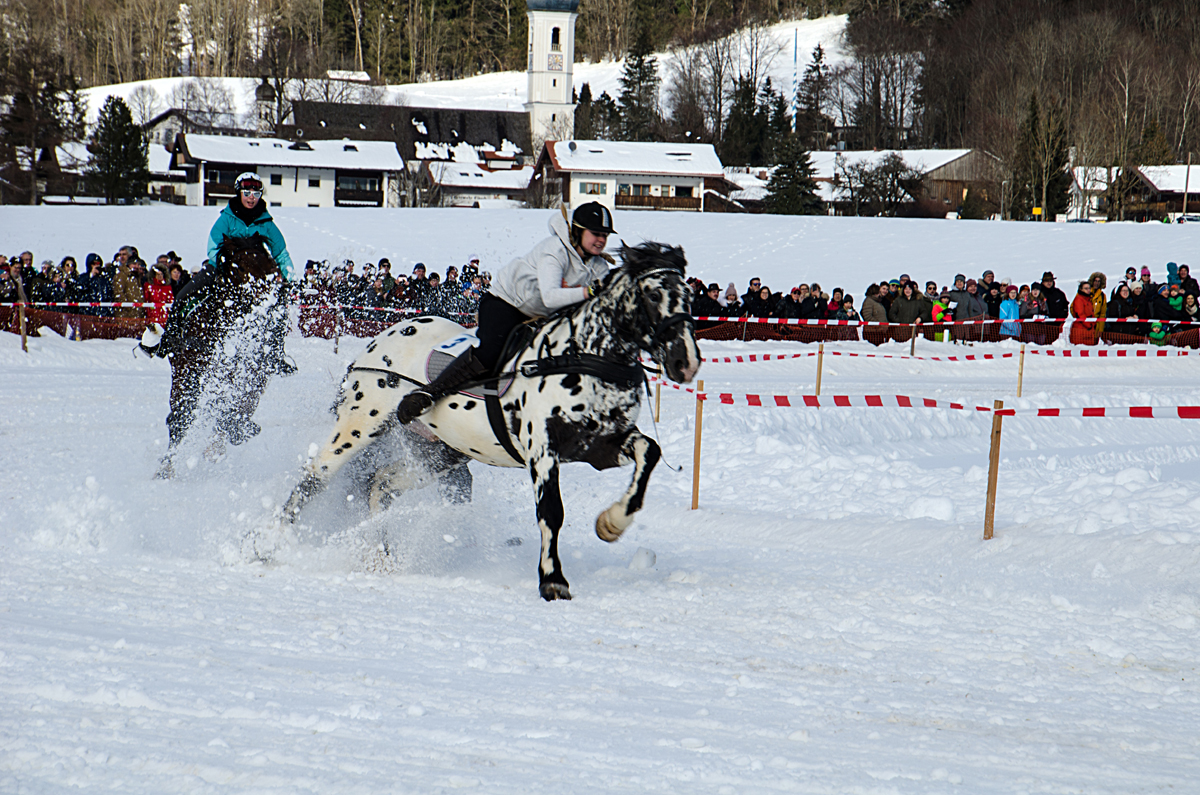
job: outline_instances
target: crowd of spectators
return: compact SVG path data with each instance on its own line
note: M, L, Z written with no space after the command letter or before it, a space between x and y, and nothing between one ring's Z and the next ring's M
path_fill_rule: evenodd
M70 308L70 313L105 318L145 319L151 322L165 323L167 307L192 277L174 251L159 255L148 265L134 246L122 246L108 262L96 253L87 254L82 272L73 256L65 256L57 265L50 259L35 267L33 253L28 251L10 258L0 254L0 303L14 304L21 300L18 282L23 286L26 301L36 304L75 303L143 303L155 306L82 306ZM360 275L350 259L337 266L309 260L298 289L301 305L336 306L349 318L384 319L375 310L394 309L406 314L435 314L459 320L476 311L480 297L490 284L490 273L480 270L478 257L473 257L461 268L448 266L444 280L437 272L426 274L426 266L418 262L411 275L393 276L388 258L365 264Z
M999 321L998 339L1020 337L1022 319L1073 320L1070 334L1073 344L1094 344L1105 331L1105 320L1137 321L1110 325L1110 330L1164 344L1182 321L1200 321L1200 286L1187 266L1168 262L1165 282L1154 282L1149 267L1127 268L1124 278L1109 292L1105 274L1097 272L1079 283L1072 299L1058 287L1053 272L1044 272L1041 281L1018 286L986 269L978 280L958 274L951 285L939 287L936 281L918 282L905 273L892 280L868 284L859 303L839 286L826 293L818 283L800 284L783 293L774 291L755 276L743 294L730 282L723 291L719 284L692 278L692 312L696 317L731 318L750 317L873 322L907 325L990 319ZM191 277L174 250L158 256L148 265L134 246L122 246L108 262L95 253L87 254L82 271L72 255L36 266L29 250L10 259L0 254L0 303L19 302L18 278L24 286L26 300L38 304L66 302L91 303L147 303L161 306L81 307L70 310L75 314L165 322L166 309L160 305L171 302ZM471 257L463 267L447 266L444 277L418 262L410 274L394 274L388 258L365 264L360 274L350 259L338 265L309 260L298 286L300 306L325 311L333 307L347 319L393 322L408 314L435 314L461 322L475 313L480 297L490 286L490 273L480 270L478 257Z
M17 303L20 299L19 283L23 288L26 300L36 304L71 302L86 303L170 303L191 277L174 251L159 255L150 266L143 260L134 246L124 246L107 262L97 253L88 253L81 273L74 256L66 256L57 264L48 259L35 268L32 252L26 251L11 258L0 254L0 303ZM162 307L104 307L82 306L72 309L72 313L98 317L143 318L160 323L165 322L166 310Z
M361 274L356 273L356 264L348 259L336 267L324 262L308 261L301 283L301 305L315 308L337 306L347 318L394 321L405 315L422 314L442 316L459 322L476 312L480 298L490 285L490 272L480 270L478 257L471 257L461 270L453 265L447 267L444 279L438 272L427 273L426 265L418 262L410 274L393 275L390 260L382 257L377 263L365 263ZM377 310L397 310L393 312L381 312Z
M978 280L957 274L951 287L929 280L922 286L905 273L892 280L866 285L860 305L839 286L826 293L818 283L798 284L786 293L773 291L757 277L750 279L746 292L740 295L732 282L726 288L694 278L689 280L694 292L693 313L696 317L733 318L745 317L878 322L905 325L993 319L999 321L999 338L1021 335L1021 320L1077 320L1072 326L1071 341L1078 344L1094 344L1104 330L1104 318L1143 322L1118 324L1120 333L1148 337L1159 345L1182 321L1200 321L1200 287L1187 266L1168 262L1166 282L1154 283L1149 267L1126 269L1125 277L1108 293L1106 276L1098 271L1079 283L1072 299L1058 287L1054 273L1045 271L1040 282L1022 285L996 279L993 270L985 270Z

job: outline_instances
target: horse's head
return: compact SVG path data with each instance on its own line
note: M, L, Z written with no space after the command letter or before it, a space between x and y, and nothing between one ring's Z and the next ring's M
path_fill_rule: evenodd
M682 249L650 241L635 247L621 247L623 264L619 272L631 282L634 317L640 319L635 323L639 347L649 352L656 362L664 367L667 375L676 382L687 383L693 379L700 367L700 356L695 337L694 321L690 313L691 291L684 279L686 260Z
M257 233L249 237L235 237L225 236L217 253L216 267L221 276L237 285L242 285L252 281L270 282L279 271L278 266L271 254L266 238Z

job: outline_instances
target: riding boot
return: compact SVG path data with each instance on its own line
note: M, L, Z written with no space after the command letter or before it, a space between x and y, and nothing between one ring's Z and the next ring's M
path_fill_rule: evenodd
M397 417L402 424L407 424L430 409L438 400L456 391L462 386L470 381L482 378L488 374L486 368L474 355L473 350L469 349L448 365L436 379L424 387L408 393L402 400L397 409Z
M297 368L285 353L285 343L289 322L286 305L284 302L282 309L277 311L270 321L268 332L269 337L266 354L266 370L270 373L277 373L282 376L287 377L297 372ZM282 290L279 298L281 302L286 301L286 295Z
M154 324L144 332L138 347L150 357L166 357L176 349L179 334L178 329L179 322L176 318L174 313L169 313L164 327L159 327ZM155 342L155 329L158 330L158 338Z
M295 374L298 369L294 363L289 360L284 348L287 331L287 319L285 315L278 321L272 323L268 331L269 337L266 353L266 372L271 373L276 373L285 377Z

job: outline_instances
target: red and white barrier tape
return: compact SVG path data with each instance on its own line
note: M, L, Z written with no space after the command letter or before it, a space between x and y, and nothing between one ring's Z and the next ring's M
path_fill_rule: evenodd
M984 406L972 406L956 402L898 395L830 396L803 395L797 396L700 392L650 375L650 380L696 396L697 400L712 401L726 405L744 404L751 407L773 406L786 408L797 407L813 408L854 407L881 408L932 408L990 413L1002 416L1169 418L1188 419L1200 419L1200 406L1160 406L1000 409Z
M1122 349L1089 349L1085 348L1067 349L1034 349L1027 349L1027 353L1035 355L1055 356L1067 358L1154 358L1196 355L1200 355L1200 351L1177 348L1170 348L1153 350L1141 349L1132 350Z
M1100 322L1113 324L1126 323L1134 323L1147 324L1157 322L1169 325L1200 325L1200 321L1120 318L1047 318L1002 319L994 318L954 321L927 321L916 324L906 324L875 321L781 318L706 316L699 316L694 319L698 321L763 324L772 325L798 325L907 328L933 326L937 327L950 326L1009 324L1065 324L1074 322L1091 328Z
M1168 358L1200 355L1200 350L1173 348L1151 350L1143 349L1130 350L1124 349L1089 349L1085 348L1063 349L1046 349L1030 348L1025 353L1068 358ZM1014 358L1019 352L1009 352L993 354L973 354L961 356L928 357L893 354L881 354L826 350L823 355L857 358L870 358L949 362L994 360ZM750 363L818 356L817 351L792 354L748 354L702 358L705 363Z
M10 305L16 307L82 307L95 308L99 307L122 308L147 308L151 307L160 308L172 306L173 302L19 302ZM417 315L424 314L423 310L409 308L357 306L351 305L299 304L299 309L318 310L351 310L385 312L396 314ZM473 317L474 313L455 312L447 314Z

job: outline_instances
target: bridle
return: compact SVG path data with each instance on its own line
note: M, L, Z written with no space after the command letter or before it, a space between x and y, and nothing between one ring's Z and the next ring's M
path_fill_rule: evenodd
M681 324L688 324L694 332L694 318L687 312L673 314L662 319L655 325L650 337L650 347L662 345L665 337L677 326ZM666 273L671 273L683 276L676 268L662 267L645 271L633 277L633 281L639 283L646 278ZM639 308L646 324L650 324L651 317L644 300L639 300Z

